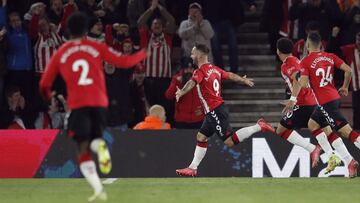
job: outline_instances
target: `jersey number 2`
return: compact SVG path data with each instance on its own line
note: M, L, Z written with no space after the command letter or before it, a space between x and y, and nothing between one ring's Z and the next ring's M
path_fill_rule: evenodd
M73 71L76 72L80 71L80 66L82 70L81 71L80 77L78 81L78 85L81 86L85 86L93 84L93 79L89 78L88 77L89 69L89 65L87 61L82 59L78 59L80 60L77 60L73 63L72 68Z
M329 67L331 66L327 67L327 70L325 74L325 69L323 68L318 68L316 71L316 76L320 76L320 74L322 78L320 82L320 87L324 87L330 83L328 82L331 82L333 78L331 72L331 67Z

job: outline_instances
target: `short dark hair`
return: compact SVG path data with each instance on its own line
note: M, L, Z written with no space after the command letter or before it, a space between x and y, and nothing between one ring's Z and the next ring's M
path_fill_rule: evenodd
M87 15L81 12L74 12L69 18L67 21L67 26L69 33L71 36L76 38L85 36L88 30L88 19Z
M315 46L319 46L321 43L321 37L319 33L313 32L311 33L309 33L307 40L309 40L309 42L310 42Z
M6 98L10 98L13 94L17 92L21 92L20 88L17 86L10 86L6 89L5 94Z
M207 55L210 53L210 49L204 44L195 44L195 49L198 50Z
M276 46L277 44L277 48L281 53L285 54L289 54L292 53L293 47L293 42L288 38L283 37L278 40Z
M304 28L308 31L320 31L320 23L317 21L310 21L306 24L306 28Z

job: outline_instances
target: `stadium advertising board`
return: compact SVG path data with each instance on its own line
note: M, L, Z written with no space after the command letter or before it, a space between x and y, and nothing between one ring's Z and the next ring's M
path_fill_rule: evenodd
M216 137L211 138L206 156L200 165L198 171L199 177L254 177L258 178L267 177L327 177L324 173L326 157L322 156L318 167L311 169L309 153L301 148L292 145L276 135L259 133L234 148L228 148ZM194 152L196 131L186 130L173 130L171 131L129 131L125 132L115 131L106 131L103 136L110 147L113 161L113 171L107 177L176 177L175 169L185 167L191 162ZM23 131L19 134L9 131L0 131L0 178L20 178L24 177L51 178L81 177L77 164L75 144L63 134L54 135L54 131ZM344 142L355 159L360 160L359 154L356 148L345 139ZM341 166L329 175L347 176L347 167ZM315 143L309 132L303 131L303 135Z

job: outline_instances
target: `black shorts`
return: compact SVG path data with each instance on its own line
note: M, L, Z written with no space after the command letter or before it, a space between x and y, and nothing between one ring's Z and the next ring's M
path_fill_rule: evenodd
M222 104L216 108L212 111L206 114L205 118L202 124L200 131L200 133L204 134L207 137L211 137L215 132L221 140L225 141L228 137L232 135L232 129L229 123L229 114L227 109L224 104Z
M96 138L102 137L103 132L106 125L106 109L98 107L87 107L83 108L76 109L71 111L69 116L65 124L68 136L71 137L79 144L85 141L91 141Z
M310 118L316 107L317 106L301 106L295 105L297 106L294 106L293 112L289 113L283 117L281 121L280 120L280 124L288 129L293 129L308 128L308 122Z
M328 126L326 125L330 125L333 129L337 131L349 123L347 121L341 113L339 109L340 107L340 100L335 100L320 106L317 106L315 110L311 116L311 119L317 122L321 127L322 128Z

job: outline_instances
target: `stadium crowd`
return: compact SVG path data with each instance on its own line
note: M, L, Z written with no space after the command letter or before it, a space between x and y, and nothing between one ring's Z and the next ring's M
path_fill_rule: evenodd
M162 110L160 121L164 122L166 128L170 128L164 119L176 128L199 128L205 115L195 89L180 102L175 104L176 87L181 88L191 77L194 67L189 57L192 47L197 43L207 44L211 49L210 60L220 67L228 66L232 72L238 72L237 30L245 20L245 9L254 12L258 9L254 0L226 0L225 2L198 0L57 0L29 0L15 1L1 0L0 12L0 129L43 129L63 127L67 109L64 82L58 77L53 87L55 96L50 103L44 102L39 93L39 81L51 56L68 38L66 26L67 19L73 12L78 10L87 14L90 23L87 38L105 43L123 54L128 55L141 48L148 50L148 58L142 63L129 70L115 68L110 64L105 64L106 82L109 98L108 127L125 130L157 114L152 111L147 115L151 106ZM260 30L268 33L272 51L276 54L276 42L282 34L288 36L296 42L293 54L301 59L306 53L305 42L306 34L314 31L320 33L323 39L323 48L340 56L356 70L360 69L359 53L360 45L360 0L266 0L262 12ZM359 70L354 74L352 83L354 116L354 129L360 129L360 93ZM220 42L227 38L229 49L229 64L223 64Z

